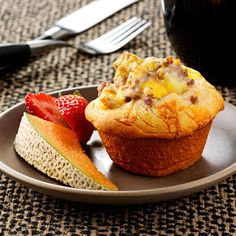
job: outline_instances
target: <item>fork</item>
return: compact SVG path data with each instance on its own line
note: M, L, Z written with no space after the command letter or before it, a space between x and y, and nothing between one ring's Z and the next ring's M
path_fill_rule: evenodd
M28 60L31 55L36 56L43 53L48 52L56 48L67 47L71 47L84 52L95 55L96 54L105 54L113 52L119 49L125 45L137 36L144 30L151 25L151 23L138 17L133 17L127 21L117 27L95 39L81 44L77 47L67 42L59 40L35 40L29 41L25 43L13 44L15 43L7 44L0 44L0 72L4 71L4 70L13 65L16 65L24 61Z
M137 36L144 30L152 24L146 20L141 20L143 19L136 17L134 17L129 20L110 31L99 37L95 39L88 42L83 43L78 46L78 49L87 53L92 54L105 54L113 52L121 48Z
M36 54L43 50L49 50L60 47L71 47L84 52L95 55L96 54L105 54L113 52L119 49L125 45L137 36L144 30L151 25L151 23L138 17L133 17L110 31L104 34L99 37L87 42L81 43L78 47L64 41L58 40L37 40L29 41L28 43L31 47L32 53Z

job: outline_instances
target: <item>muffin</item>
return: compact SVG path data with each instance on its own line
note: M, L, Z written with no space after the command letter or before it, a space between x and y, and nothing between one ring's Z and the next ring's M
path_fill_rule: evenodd
M114 63L114 67L116 71L114 78L112 82L104 82L98 86L98 97L94 100L90 102L85 111L86 117L95 127L98 131L104 146L111 159L119 166L131 172L148 176L165 176L190 166L200 159L205 145L212 122L217 113L224 109L224 102L222 96L211 84L207 82L199 72L183 65L180 60L170 56L164 59L152 57L148 57L144 59L125 51Z

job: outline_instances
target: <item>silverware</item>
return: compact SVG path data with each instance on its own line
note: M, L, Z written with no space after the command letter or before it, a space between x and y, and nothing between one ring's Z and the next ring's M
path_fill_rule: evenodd
M90 28L108 17L122 9L140 0L96 0L87 5L64 17L55 23L55 25L40 36L36 38L36 40L47 39L54 39L58 40L67 37L75 35L84 31Z
M95 39L81 44L79 46L75 46L64 41L54 40L34 40L28 42L32 55L36 54L39 52L51 50L55 48L62 47L71 47L84 52L91 54L105 54L113 52L119 49L132 40L144 30L151 25L151 23L138 17L133 17L127 21L117 27Z
M98 23L110 16L116 12L140 0L95 0L89 4L79 9L65 17L55 23L55 26L48 30L40 36L34 40L23 43L15 44L17 43L9 44L0 44L0 74L4 72L9 68L14 67L21 64L29 59L32 53L35 54L41 52L40 50L50 50L56 47L66 46L66 42L56 41L48 41L42 42L43 40L50 39L58 40L69 36L73 36L88 29Z
M32 41L28 41L25 43L12 43L0 44L0 75L2 74L10 68L15 67L22 64L22 63L27 62L30 58L30 56L38 56L42 54L50 51L56 48L63 47L72 47L68 43L64 41L54 40L34 40Z
M148 27L152 24L151 23L138 17L134 17L97 38L87 42L82 43L78 46L73 45L64 41L58 40L39 40L27 41L30 48L32 56L33 55L43 51L48 51L52 50L56 48L65 47L71 47L84 52L91 54L105 54L113 52L119 49L129 42L133 39Z
M43 52L52 50L56 48L66 47L70 47L90 54L105 54L113 52L119 49L129 42L133 39L148 27L152 24L151 23L138 17L134 17L132 18L113 29L104 34L99 37L87 42L82 43L78 46L73 45L64 41L58 40L38 40L28 41L27 43L29 46L32 55L36 55Z
M88 53L91 54L105 54L113 52L119 49L125 45L133 39L138 35L144 30L152 24L146 20L141 20L143 19L136 17L134 17L129 20L110 31L99 37L95 39L85 43L79 44L78 49Z
M119 49L132 40L144 30L152 24L147 21L137 17L134 17L115 28L101 36L88 42L82 43L77 47L64 41L58 40L38 40L28 41L27 43L15 44L8 44L0 45L0 61L2 61L6 64L0 65L0 71L3 70L13 62L20 57L23 61L29 58L30 55L36 55L41 54L47 52L56 48L65 47L71 47L84 52L91 54L105 54L113 52Z

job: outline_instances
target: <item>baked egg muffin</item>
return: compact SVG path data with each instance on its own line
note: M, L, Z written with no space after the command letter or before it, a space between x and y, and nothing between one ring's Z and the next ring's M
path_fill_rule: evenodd
M148 176L164 176L186 168L192 165L200 159L204 148L211 125L214 118L224 107L224 102L220 93L197 71L182 64L180 60L170 56L166 58L162 58L148 57L144 59L125 51L114 63L114 67L116 71L112 82L103 82L98 87L98 97L94 100L90 102L85 111L86 117L95 127L98 131L107 152L114 163L131 172Z

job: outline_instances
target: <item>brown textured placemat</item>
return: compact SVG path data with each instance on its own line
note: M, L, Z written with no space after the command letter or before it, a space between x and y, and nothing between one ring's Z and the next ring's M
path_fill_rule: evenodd
M236 235L236 179L235 175L215 186L190 196L167 202L129 207L98 206L73 203L49 197L21 185L5 175L0 173L0 235L200 235L219 234ZM0 113L23 99L26 93L42 91L47 92L59 89L83 85L95 84L111 78L113 74L112 64L114 60L122 50L128 50L142 56L153 56L162 57L167 55L174 54L166 37L159 0L144 0L118 13L84 33L68 40L75 45L95 37L110 29L119 23L135 15L141 16L152 21L152 26L123 49L113 54L100 56L92 56L81 53L77 53L72 49L68 48L58 49L28 65L26 65L13 73L9 73L0 79ZM88 0L42 0L38 1L24 0L0 0L0 42L18 42L32 39L53 25L56 20L77 8L88 3ZM218 87L227 101L236 105L236 89Z

